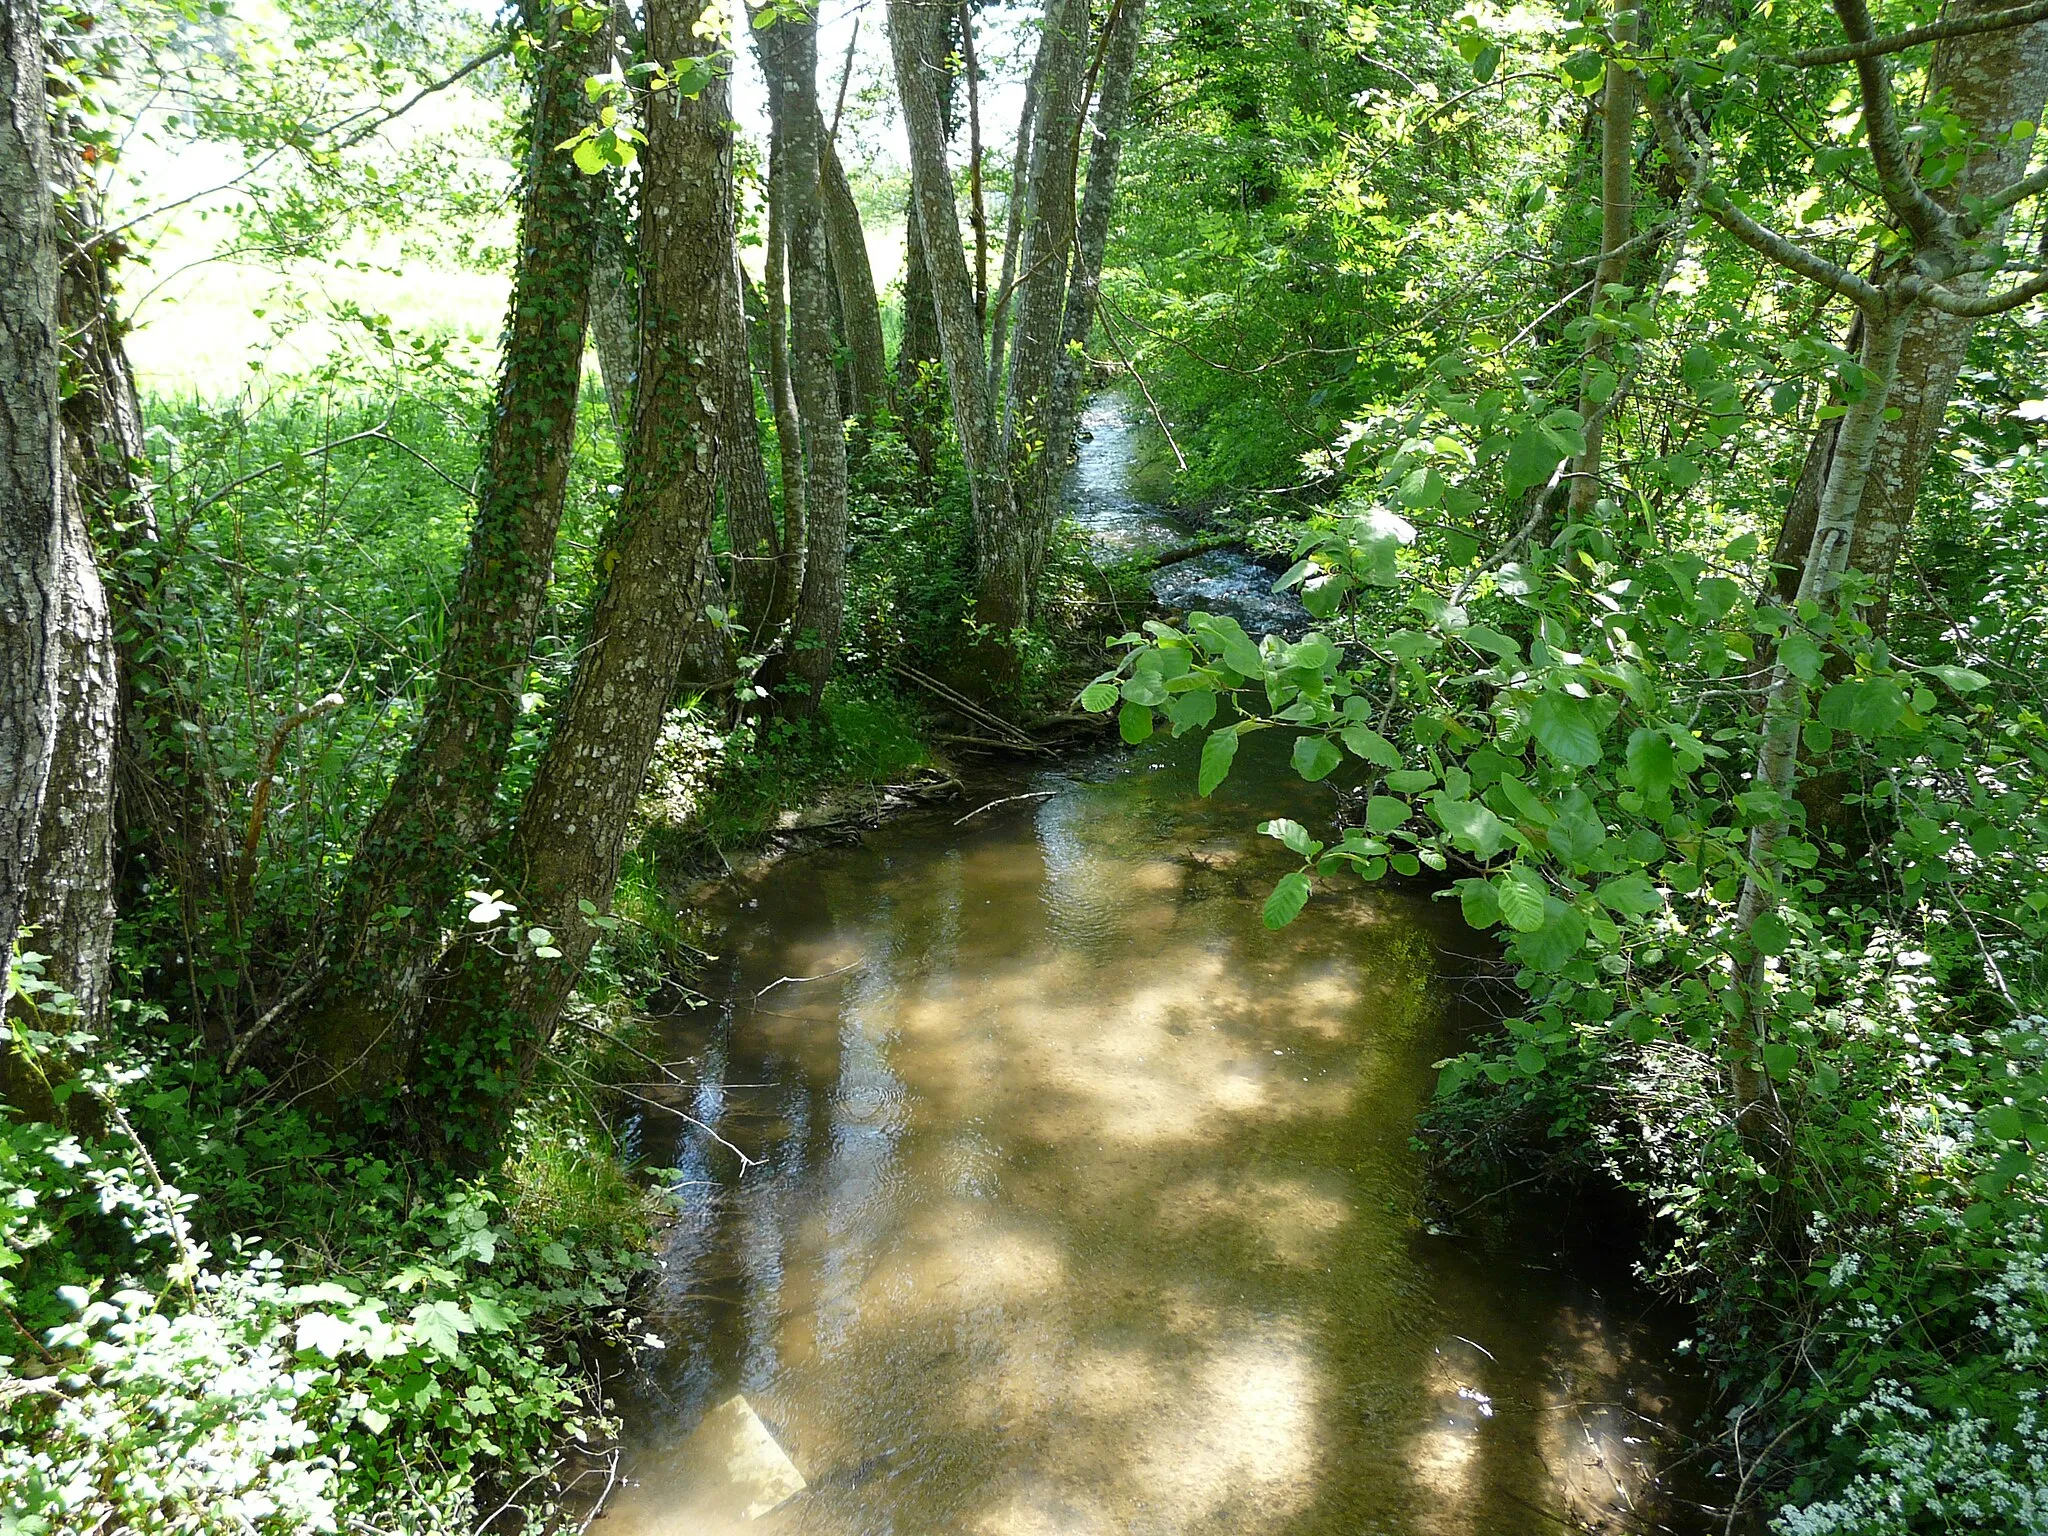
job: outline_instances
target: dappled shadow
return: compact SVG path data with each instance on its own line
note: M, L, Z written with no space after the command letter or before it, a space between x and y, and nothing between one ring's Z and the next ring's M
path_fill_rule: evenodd
M786 866L733 912L726 994L714 1017L677 1021L674 1049L703 1081L686 1107L763 1163L738 1179L734 1157L695 1133L672 1140L686 1208L669 1248L653 1322L670 1343L628 1390L633 1479L599 1529L617 1533L713 1529L687 1512L688 1480L661 1456L723 1394L744 1391L812 1485L753 1529L836 1536L927 1533L1482 1532L1559 1527L1640 1529L1667 1402L1648 1338L1567 1275L1423 1235L1411 1124L1450 1035L1433 955L1441 908L1389 893L1326 898L1283 934L1267 933L1251 900L1213 899L1217 881L1268 887L1288 856L1250 833L1242 806L1196 799L1183 753L1162 746L1151 763L1107 762L1036 805L959 831L942 819L884 829L864 846Z

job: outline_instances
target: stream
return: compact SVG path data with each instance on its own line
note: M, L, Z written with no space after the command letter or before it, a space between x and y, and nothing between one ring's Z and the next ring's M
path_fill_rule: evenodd
M1327 822L1329 793L1294 777L1276 731L1248 738L1232 779L1208 801L1194 794L1195 742L1154 742L977 785L962 804L888 824L854 845L789 859L725 893L723 955L704 981L711 1004L665 1023L686 1091L648 1094L634 1131L682 1196L646 1310L665 1347L642 1350L617 1390L627 1447L600 1536L711 1536L726 1529L825 1536L1178 1536L1182 1533L1479 1536L1558 1531L1705 1531L1681 1481L1660 1473L1704 1399L1674 1318L1636 1283L1595 1222L1515 1191L1509 1236L1492 1243L1434 1232L1412 1130L1440 1060L1475 1027L1458 909L1411 892L1364 888L1316 899L1288 930L1265 931L1258 906L1291 857L1254 828L1267 815ZM1071 506L1103 550L1183 541L1187 530L1122 490L1134 426L1113 397L1091 406ZM809 1486L749 1521L689 1432L739 1392ZM1251 561L1214 553L1158 573L1162 601L1236 612L1255 635L1297 618Z

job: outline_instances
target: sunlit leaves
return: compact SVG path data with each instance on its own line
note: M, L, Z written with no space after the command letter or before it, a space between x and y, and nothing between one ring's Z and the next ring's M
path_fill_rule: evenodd
M1493 885L1501 917L1515 930L1525 933L1540 929L1545 921L1546 888L1540 876L1528 867L1518 864L1503 871L1496 878Z
M1212 732L1204 743L1198 771L1198 795L1207 798L1228 776L1239 746L1239 730L1235 727L1226 727Z
M1561 693L1545 693L1533 702L1530 712L1530 731L1546 751L1559 762L1569 767L1587 768L1598 764L1602 755L1598 732L1590 708L1583 700Z
M1286 926L1297 918L1305 906L1310 894L1310 883L1307 875L1299 871L1292 871L1282 877L1263 905L1262 920L1267 928L1276 930Z

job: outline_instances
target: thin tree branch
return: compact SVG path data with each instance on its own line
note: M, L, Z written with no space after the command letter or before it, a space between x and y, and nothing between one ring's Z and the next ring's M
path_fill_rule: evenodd
M1951 214L1932 199L1919 182L1906 149L1891 90L1888 68L1881 55L1871 54L1855 59L1864 127L1872 160L1879 174L1884 201L1921 243L1938 239L1954 223ZM1852 41L1868 41L1876 34L1865 0L1834 0L1834 10Z
M1772 261L1866 308L1881 304L1882 292L1867 279L1770 229L1736 206L1725 190L1711 179L1708 166L1686 146L1667 100L1648 93L1646 102L1662 148L1687 180L1697 186L1701 207L1728 232Z
M1961 294L1938 283L1913 275L1906 276L1901 283L1902 291L1934 308L1956 316L1979 318L2007 312L2048 293L2048 273L2043 273L2000 294L1978 296Z
M2029 3L1998 11L1937 21L1884 36L1869 36L1841 44L1803 50L1789 56L1789 62L1800 67L1817 67L1848 63L1903 51L1940 40L2023 26L2048 18L2048 0L2033 0Z

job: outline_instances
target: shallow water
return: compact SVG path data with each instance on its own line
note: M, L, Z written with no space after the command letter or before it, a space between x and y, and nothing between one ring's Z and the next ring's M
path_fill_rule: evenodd
M649 1087L639 1131L683 1195L649 1314L667 1349L647 1352L620 1394L629 1438L624 1481L597 1530L682 1536L743 1527L716 1514L705 1470L677 1449L707 1409L742 1391L811 1486L745 1530L825 1536L1079 1536L1342 1532L1349 1536L1486 1536L1524 1531L1702 1529L1659 1505L1655 1470L1694 1402L1665 1317L1555 1212L1534 1212L1504 1248L1430 1234L1412 1128L1439 1060L1460 1038L1457 946L1470 940L1452 907L1393 890L1320 897L1289 930L1267 933L1257 908L1289 856L1252 830L1261 815L1327 821L1329 796L1286 771L1283 742L1250 737L1233 781L1208 802L1194 795L1192 745L1160 742L982 792L970 805L881 828L860 845L787 862L731 896L715 1003L670 1024L670 1051L690 1092ZM965 820L972 803L1028 793Z

